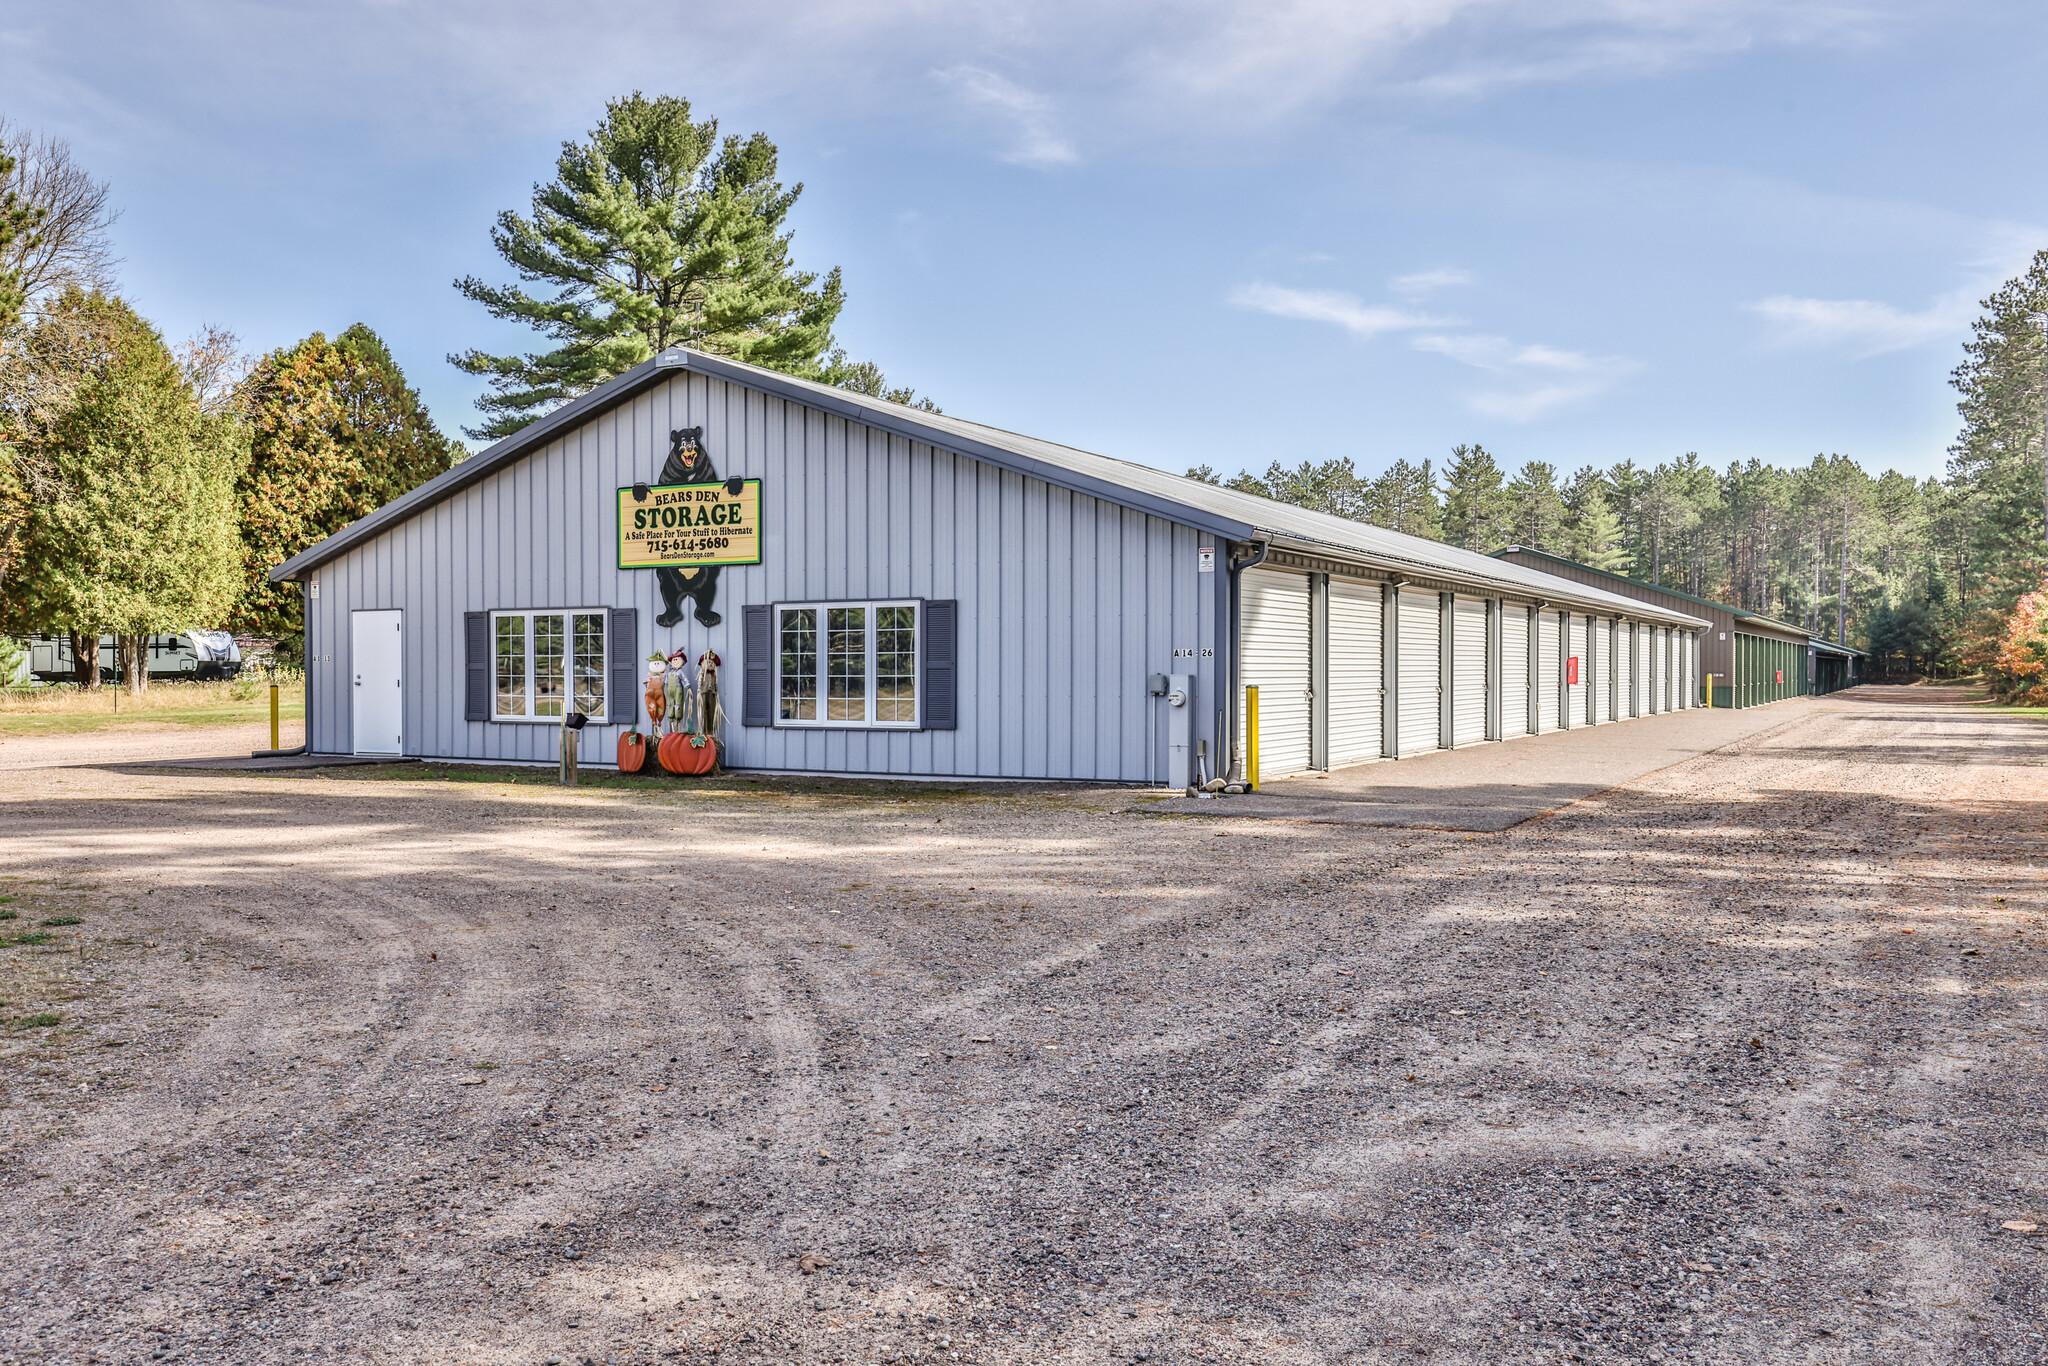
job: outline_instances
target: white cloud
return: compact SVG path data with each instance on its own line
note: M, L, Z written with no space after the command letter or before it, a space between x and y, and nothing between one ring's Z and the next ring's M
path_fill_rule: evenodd
M1638 367L1626 358L1593 356L1538 344L1517 344L1504 337L1474 334L1427 334L1413 339L1414 349L1439 354L1499 377L1500 383L1467 396L1474 411L1515 422L1526 422L1598 396Z
M1043 95L1020 86L997 73L972 65L962 65L933 73L942 82L971 106L989 112L1010 125L1015 139L1003 159L1039 169L1071 164L1080 159L1072 143L1052 132L1052 101Z
M1966 328L1972 315L1975 290L1962 290L1945 296L1921 311L1903 310L1883 302L1774 296L1746 306L1773 325L1772 343L1782 346L1839 347L1860 358L1908 349L1928 341L1952 338Z
M1356 296L1344 292L1301 290L1260 282L1238 287L1228 298L1234 307L1285 318L1333 324L1366 339L1388 332L1437 325L1444 321L1386 306L1366 304Z
M1392 293L1408 298L1421 298L1442 288L1474 285L1477 281L1476 275L1468 270L1453 268L1440 268L1393 277L1387 284Z

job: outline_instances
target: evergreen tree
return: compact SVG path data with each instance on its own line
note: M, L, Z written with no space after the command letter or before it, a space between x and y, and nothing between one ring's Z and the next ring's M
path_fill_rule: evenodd
M1566 509L1556 486L1554 468L1545 462L1527 462L1505 489L1512 533L1517 543L1528 548L1553 553L1563 553L1567 548L1560 539Z
M1369 485L1365 498L1365 520L1394 531L1433 540L1442 540L1442 511L1436 488L1432 462L1426 459L1416 466L1404 459L1397 460Z
M531 218L505 210L492 231L493 245L523 280L553 291L548 297L467 277L456 288L497 317L526 323L559 344L551 351L502 357L472 349L449 359L466 372L487 377L491 391L477 405L491 417L469 435L496 438L513 433L544 412L676 344L906 402L910 391L888 388L876 367L851 363L834 347L832 329L845 300L837 268L822 277L795 268L785 221L803 188L779 183L777 147L762 133L720 138L716 119L693 122L686 98L635 94L608 103L604 120L583 143L564 143L553 181L535 186Z
M22 269L16 262L23 253L39 243L38 228L46 216L47 209L26 201L9 183L18 163L16 157L0 151L0 338L10 333L19 323L26 295Z
M140 664L147 634L220 621L236 595L238 555L235 482L248 457L247 432L229 415L203 412L182 370L157 333L122 301L72 288L52 301L38 327L98 339L98 346L77 356L82 375L62 406L45 411L34 429L18 433L44 463L53 493L31 508L22 565L10 584L7 613L31 630L70 632L82 682L97 684L98 636L109 630L121 636L124 671L135 690L147 681ZM71 328L82 317L90 326Z
M1603 479L1589 469L1576 478L1566 501L1570 516L1569 533L1572 559L1594 568L1619 573L1628 563L1628 555L1621 546L1621 523L1608 504Z
M1503 473L1491 455L1476 443L1453 447L1451 462L1446 466L1441 535L1449 544L1487 553L1506 545L1512 537L1507 496L1503 487Z
M1985 314L1973 323L1963 362L1952 374L1964 427L1950 451L1950 482L1966 491L1972 505L1973 551L1963 595L1996 612L2008 611L2020 594L2038 587L2048 566L2048 445L2044 445L2044 384L2048 384L2048 336L2044 336L2044 315L2048 315L2048 250L2037 252L2026 272L2006 283L1982 303Z
M380 337L360 322L330 341L319 332L264 359L243 386L242 397L253 433L252 456L237 488L242 524L241 594L232 619L236 628L284 637L303 630L297 586L270 583L267 572L279 563L447 469L462 456L461 446L439 432Z

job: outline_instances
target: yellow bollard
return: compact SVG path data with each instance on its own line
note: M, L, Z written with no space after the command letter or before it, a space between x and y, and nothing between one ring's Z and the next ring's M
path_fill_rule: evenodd
M280 748L280 691L278 683L274 681L270 684L270 733L271 743L270 747L273 751Z
M1246 763L1246 786L1255 792L1259 786L1259 727L1258 686L1252 685L1245 688L1247 750Z
M1713 707L1713 685L1714 675L1708 672L1705 676L1705 695L1704 706L1709 709Z

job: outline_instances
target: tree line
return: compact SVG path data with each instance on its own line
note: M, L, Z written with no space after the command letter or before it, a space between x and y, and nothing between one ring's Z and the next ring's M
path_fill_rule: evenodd
M2044 459L2044 414L2048 414L2048 252L1986 300L1952 378L1963 423L1941 477L1916 478L1890 470L1873 475L1847 454L1822 454L1784 467L1753 458L1716 469L1692 451L1666 461L1582 466L1567 474L1547 462L1529 461L1513 472L1479 444L1456 446L1443 466L1399 459L1375 477L1361 476L1349 456L1270 467L1226 480L1207 465L1191 469L1190 477L1485 553L1515 544L1777 618L1822 637L1868 649L1881 671L1925 673L1991 667L2021 597L2041 587L2048 564L2048 459Z
M250 357L230 330L211 327L174 346L116 290L111 187L75 162L65 144L0 119L0 635L68 635L81 686L100 686L98 640L112 632L130 689L145 687L148 636L203 625L282 639L287 656L304 631L297 589L268 581L273 566L449 468L469 451L435 424L381 337L363 322ZM586 139L564 143L551 179L535 186L530 214L501 213L490 238L522 283L502 286L467 276L454 286L494 317L524 322L548 342L539 351L499 356L471 349L448 359L487 383L473 439L496 440L677 343L934 412L936 406L838 347L832 330L847 300L841 274L798 269L786 220L803 189L779 182L776 146L763 135L721 135L716 119L695 119L687 99L634 95L613 101Z

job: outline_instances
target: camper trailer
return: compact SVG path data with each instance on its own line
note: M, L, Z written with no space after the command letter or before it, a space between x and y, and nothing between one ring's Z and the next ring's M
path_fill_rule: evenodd
M203 681L235 678L242 666L242 655L232 636L226 631L191 630L150 636L147 669L150 679L163 680L189 679ZM72 682L76 677L70 638L62 635L37 635L29 638L29 671L33 678L46 683ZM116 637L110 634L99 637L99 672L103 681L117 681L120 672Z

